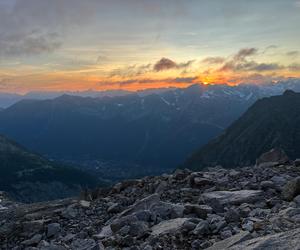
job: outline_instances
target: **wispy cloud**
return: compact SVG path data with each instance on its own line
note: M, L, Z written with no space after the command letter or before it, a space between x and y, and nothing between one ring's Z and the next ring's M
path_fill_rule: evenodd
M239 50L237 54L235 55L234 56L234 60L237 61L242 61L246 60L246 58L254 55L257 54L258 50L257 48L246 48Z
M161 58L159 61L154 64L153 69L153 70L157 72L162 71L164 71L174 69L185 69L192 65L192 64L194 61L195 60L191 60L186 62L181 63L177 63L174 61L170 59L166 58Z
M300 51L294 50L295 51L290 51L285 54L289 57L295 58L299 56L300 56Z
M212 64L220 64L224 63L226 59L223 57L208 57L202 60L203 63Z
M53 52L61 46L60 36L56 33L45 33L38 30L34 30L28 33L24 32L25 33L12 33L8 35L4 34L0 34L0 56L23 56L34 55Z

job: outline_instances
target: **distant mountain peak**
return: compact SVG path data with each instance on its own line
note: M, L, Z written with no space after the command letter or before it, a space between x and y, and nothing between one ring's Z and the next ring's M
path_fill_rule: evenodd
M284 91L283 95L293 95L298 94L296 92L290 89L288 89Z

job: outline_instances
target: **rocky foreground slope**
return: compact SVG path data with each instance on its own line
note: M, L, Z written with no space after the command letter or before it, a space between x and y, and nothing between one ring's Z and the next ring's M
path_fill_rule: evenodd
M300 161L290 162L284 164L264 162L265 157L259 161L261 165L232 170L216 168L201 172L192 172L188 170L178 170L172 174L122 182L109 189L100 189L96 191L83 193L79 199L69 199L24 205L7 201L2 193L0 212L0 249L79 249L83 250L116 249L146 250L157 249L208 249L212 250L227 249L300 249Z

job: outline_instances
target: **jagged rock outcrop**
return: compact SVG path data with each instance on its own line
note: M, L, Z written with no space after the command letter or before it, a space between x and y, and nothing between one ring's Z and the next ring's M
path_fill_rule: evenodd
M178 170L173 173L155 177L148 177L117 184L113 188L95 190L77 199L67 199L35 204L22 204L1 200L0 205L5 208L0 210L0 249L41 249L45 250L56 249L124 249L128 250L183 249L208 249L212 250L257 249L298 249L300 238L300 196L297 189L300 169L295 163L289 163L273 166L259 165L230 170L217 167L201 172L192 172L188 170Z

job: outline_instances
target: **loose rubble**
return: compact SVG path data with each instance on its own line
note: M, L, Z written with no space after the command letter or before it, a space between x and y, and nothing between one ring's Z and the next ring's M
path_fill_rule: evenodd
M192 172L188 170L178 170L171 174L122 182L109 189L101 189L90 192L84 192L79 199L68 199L32 204L17 204L4 199L2 192L0 198L0 249L26 249L30 250L41 249L45 250L56 249L102 250L123 249L127 250L182 249L208 249L212 250L227 249L299 249L300 243L300 172L299 161L269 164L262 160L255 166L231 170L218 167L201 172Z

